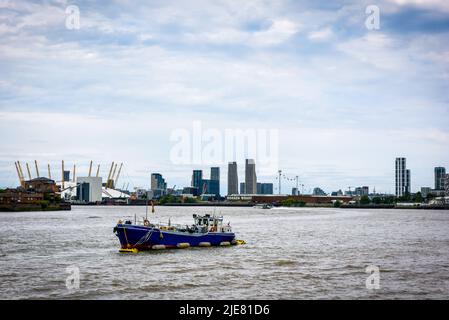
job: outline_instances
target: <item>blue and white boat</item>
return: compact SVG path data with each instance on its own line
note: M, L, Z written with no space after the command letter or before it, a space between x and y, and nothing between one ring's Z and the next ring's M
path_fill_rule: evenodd
M114 228L114 232L119 239L122 252L145 250L153 250L171 248L203 247L218 246L227 246L241 244L245 243L240 240L236 240L235 236L229 223L225 225L223 223L223 217L207 214L203 216L193 214L194 225L173 225L170 221L166 224L159 223L155 224L146 219L140 224L129 221L119 221Z

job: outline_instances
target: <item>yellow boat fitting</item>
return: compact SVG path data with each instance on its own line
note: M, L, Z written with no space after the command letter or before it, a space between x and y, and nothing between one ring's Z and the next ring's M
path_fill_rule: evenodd
M138 249L136 248L122 248L118 250L120 251L118 252L123 253L138 253Z
M199 245L201 247L210 247L211 245L211 243L209 242L200 242Z
M244 245L247 243L243 240L236 240L236 244L239 245Z
M186 248L190 247L190 244L188 243L178 243L177 246L179 248Z

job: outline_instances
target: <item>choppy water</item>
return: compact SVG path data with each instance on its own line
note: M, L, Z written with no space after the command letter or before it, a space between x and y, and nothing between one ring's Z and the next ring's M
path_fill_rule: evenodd
M227 248L195 248L133 254L118 254L119 241L111 231L118 218L144 215L145 207L74 207L71 212L0 213L0 298L5 299L315 299L413 299L449 299L449 212L416 210L355 210L308 208L263 210L251 208L217 208L232 225L239 238L247 241L247 245ZM193 213L211 213L214 208L172 207L157 207L157 220L166 221L170 216L172 222L191 223ZM380 269L380 290L368 290L365 283L368 276L364 269L369 265L377 265ZM80 287L77 291L66 288L67 267L80 268Z

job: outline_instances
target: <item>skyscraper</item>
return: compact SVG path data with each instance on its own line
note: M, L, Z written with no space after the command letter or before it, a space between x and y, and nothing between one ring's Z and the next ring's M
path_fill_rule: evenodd
M161 174L157 173L152 173L151 176L151 190L165 190L167 189L167 185Z
M246 159L245 166L245 193L248 194L256 194L257 192L257 180L255 166L255 161L252 159Z
M213 180L218 180L219 182L220 178L220 168L218 167L211 167L211 174L210 179Z
M229 162L228 167L228 195L237 194L238 194L238 182L237 163L235 162Z
M70 171L64 171L64 181L68 181L66 182L70 181Z
M406 188L405 193L406 191L409 195L411 192L411 173L410 169L406 169L406 179L405 190Z
M220 168L218 167L211 167L211 169L210 180L213 181L211 184L213 192L209 192L212 194L214 194L218 196L220 195Z
M444 176L445 178L446 171L445 167L435 167L434 170L435 186L435 190L444 190Z
M445 194L446 197L449 196L449 174L445 174L443 180L444 180Z
M152 173L151 176L151 189L155 198L161 197L162 196L166 194L167 186L167 184L161 174L157 173Z
M410 170L406 169L406 158L396 158L395 163L395 184L396 196L399 197L403 196L407 193L410 193L411 189L411 177Z
M202 174L202 170L193 170L191 185L193 187L198 188L200 195L202 192L202 185L203 187L202 181L203 179Z

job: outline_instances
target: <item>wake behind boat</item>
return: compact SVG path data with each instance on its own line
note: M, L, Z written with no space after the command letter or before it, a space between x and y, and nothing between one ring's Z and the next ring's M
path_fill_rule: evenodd
M236 240L235 236L229 223L224 225L222 216L212 216L208 214L202 216L193 214L194 223L192 226L167 223L169 224L152 224L148 219L143 220L143 224L133 223L129 220L124 222L120 221L114 228L114 232L119 239L122 252L143 250L173 248L201 247L220 246L227 246L241 244L245 243L240 240Z
M272 205L264 203L265 204L257 204L254 206L253 206L254 208L263 209L271 209L272 207Z

